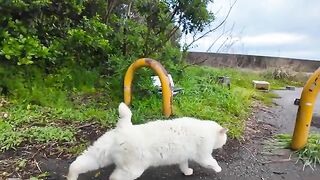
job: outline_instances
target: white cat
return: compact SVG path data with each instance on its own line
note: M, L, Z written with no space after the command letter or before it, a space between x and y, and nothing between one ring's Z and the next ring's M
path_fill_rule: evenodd
M141 176L144 171L149 167L154 166L179 164L179 166L184 175L192 175L194 170L187 166L189 160L199 163L203 167L212 169L217 172L221 172L221 168L211 154L213 149L221 148L226 143L227 137L226 133L227 129L212 121L199 120L187 117L170 120L160 120L138 125L132 125L131 120L132 113L128 107L123 102L119 106L119 112L120 118L115 129L107 132L101 137L71 164L69 169L68 180L76 180L80 174L107 166L113 163L117 166L110 177L110 180L133 180Z

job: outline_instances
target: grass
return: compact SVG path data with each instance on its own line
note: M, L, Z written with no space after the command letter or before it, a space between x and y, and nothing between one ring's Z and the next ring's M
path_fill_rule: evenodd
M71 80L78 76L80 72L63 69L61 73L71 74L65 77L60 74L50 75L46 79L41 78L37 81L28 83L35 86L27 91L18 96L13 95L5 98L11 102L5 106L0 107L0 112L7 112L10 116L6 118L0 116L0 124L2 131L0 131L0 143L3 144L2 150L6 150L15 148L24 143L62 142L75 141L76 129L76 125L88 122L96 122L101 126L107 128L114 126L117 119L117 107L121 100L121 88L117 96L111 98L110 94L116 94L113 92L103 92L113 89L110 87L97 89L94 85L96 80L99 79L96 72L91 73L86 71L86 76L81 76L81 82ZM173 107L174 111L174 117L190 116L202 119L214 120L229 128L231 137L236 138L240 138L244 129L244 123L250 112L250 106L254 99L258 100L270 105L273 99L277 96L272 93L267 93L254 90L251 84L252 80L269 80L275 89L285 85L285 82L271 79L267 79L261 74L249 71L241 71L233 69L221 69L197 66L191 66L185 70L181 76L174 77L176 86L185 88L183 92L174 97ZM133 95L133 103L131 107L133 112L133 123L138 124L157 119L164 119L162 112L162 99L160 95L153 93L142 93ZM231 79L231 91L217 83L217 76L229 76ZM17 76L17 85L10 81L12 87L21 87L20 90L26 90L21 76ZM72 90L68 92L62 88L71 84L76 87L77 91ZM21 98L26 96L32 96L27 98ZM40 72L35 71L37 75ZM134 83L142 83L138 81Z
M307 166L311 167L312 169L316 167L317 163L319 166L320 162L320 134L310 134L308 140L307 145L303 148L297 151L295 151L295 155L296 153L299 161L300 159L303 163L303 169ZM291 144L292 136L288 134L277 134L271 142L269 142L267 146L272 150L279 148L285 148L289 149Z
M58 142L60 141L71 142L75 141L74 135L75 133L73 129L61 127L49 126L40 127L38 126L20 128L16 128L7 123L0 121L0 141L2 145L0 149L0 151L4 151L12 148L16 148L18 146L23 142L28 142L32 143L33 142L43 143L48 142Z
M271 106L273 103L273 99L275 98L279 98L279 95L276 94L272 92L266 92L268 93L262 92L256 92L256 93L253 97L253 98L262 102L267 105Z
M95 71L91 72L82 69L74 70L63 69L54 74L44 76L37 70L31 69L29 74L36 74L30 79L26 80L23 75L9 68L10 73L0 66L0 76L5 77L0 80L0 92L7 92L5 96L0 97L0 141L1 147L0 152L5 154L14 150L18 151L21 155L7 160L5 168L0 166L0 173L18 172L25 177L36 179L49 174L39 172L34 168L33 160L30 155L42 148L43 153L52 158L57 158L56 155L62 154L66 159L79 154L90 144L90 142L115 125L118 117L118 106L122 99L122 91L121 87L122 81L100 77ZM195 66L190 66L181 74L171 73L177 87L183 87L183 91L173 98L173 114L171 118L187 116L216 121L229 129L229 137L234 138L240 138L243 133L246 120L251 112L253 101L259 101L272 106L272 99L277 97L274 93L256 91L251 84L252 80L266 80L272 83L272 89L277 89L283 86L292 84L286 81L273 79L269 76L256 72L231 69L223 69ZM166 119L162 114L162 96L153 92L150 77L152 71L143 71L135 78L131 109L133 113L132 121L135 125L158 119ZM217 83L217 76L229 76L231 80L231 90ZM19 171L9 168L19 166ZM6 84L6 91L2 88Z
M241 136L244 126L244 121L248 115L254 91L251 87L248 89L232 82L232 87L230 91L227 88L217 84L217 77L222 75L223 71L205 67L189 67L186 71L182 79L177 82L177 86L184 87L184 92L180 95L178 95L174 102L175 114L178 116L191 116L203 119L209 119L217 121L230 129L230 136L237 138ZM235 71L227 70L230 72L223 72L227 74L235 73Z

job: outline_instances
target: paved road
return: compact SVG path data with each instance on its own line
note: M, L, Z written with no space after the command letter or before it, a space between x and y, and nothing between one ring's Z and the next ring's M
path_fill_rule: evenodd
M295 88L297 89L293 91L291 90L282 90L274 91L282 98L276 99L273 101L280 106L278 106L274 108L273 109L275 113L280 115L282 119L280 121L277 119L271 119L272 123L273 123L280 127L279 132L284 133L290 133L293 131L295 123L298 106L294 105L293 103L296 98L300 98L301 94L303 88ZM313 121L312 125L316 125L320 124L320 96L318 96L314 108ZM319 129L314 126L311 126L311 131L315 131L320 132Z

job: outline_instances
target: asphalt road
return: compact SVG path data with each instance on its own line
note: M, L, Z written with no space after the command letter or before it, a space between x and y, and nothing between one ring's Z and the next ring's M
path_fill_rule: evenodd
M294 101L296 98L300 98L301 94L303 88L297 88L293 91L294 90L282 90L274 91L282 98L276 99L273 101L278 105L277 108L274 108L273 111L281 116L281 120L280 121L277 119L273 119L272 123L273 123L279 126L279 132L284 133L290 133L293 131L295 123L298 106L294 105ZM314 108L312 124L310 130L311 131L316 132L320 132L319 128L314 127L319 125L317 124L320 124L320 96L318 96Z

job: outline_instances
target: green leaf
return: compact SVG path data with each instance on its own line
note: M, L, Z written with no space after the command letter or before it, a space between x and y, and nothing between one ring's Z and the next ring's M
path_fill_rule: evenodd
M6 53L5 58L10 60L11 58L11 56L7 54Z

